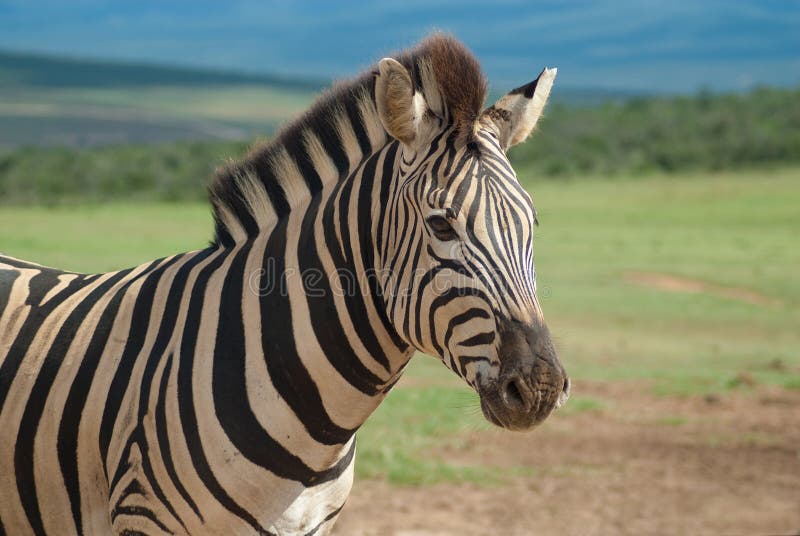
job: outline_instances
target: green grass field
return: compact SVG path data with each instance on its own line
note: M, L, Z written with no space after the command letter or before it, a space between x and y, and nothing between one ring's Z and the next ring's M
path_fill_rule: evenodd
M691 396L733 390L747 391L756 383L800 389L800 250L797 246L800 222L800 168L773 172L572 181L536 181L522 169L520 175L532 191L542 224L536 231L536 259L540 298L563 361L573 379L576 393L563 413L599 410L605 401L580 396L580 382L589 380L645 382L655 393L672 396ZM55 208L0 208L0 252L71 270L97 272L128 266L171 253L204 247L211 236L209 209L203 204L110 205ZM425 449L453 440L459 431L488 427L477 410L477 400L439 362L419 355L403 381L360 433L358 472L364 477L384 476L397 483L413 484L449 480L493 481L518 471L456 466L421 456Z

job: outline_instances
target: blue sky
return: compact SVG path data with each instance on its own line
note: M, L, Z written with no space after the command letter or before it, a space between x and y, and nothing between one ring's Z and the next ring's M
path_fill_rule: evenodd
M722 90L745 89L759 84L792 85L800 84L800 1L754 0L727 1L649 0L589 1L488 1L410 0L367 3L344 0L304 2L253 0L195 1L0 0L0 48L103 58L136 60L325 78L348 76L394 50L409 45L433 29L450 31L468 44L481 60L494 88L501 89L529 81L544 66L557 66L562 86L677 92L693 91L701 87Z

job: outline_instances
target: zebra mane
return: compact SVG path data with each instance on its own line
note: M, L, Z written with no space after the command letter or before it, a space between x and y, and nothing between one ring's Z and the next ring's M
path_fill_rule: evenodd
M273 139L252 149L243 159L229 162L218 171L209 189L215 223L214 244L229 246L256 236L260 230L270 228L303 201L317 194L325 183L344 177L362 161L391 141L381 122L376 109L374 87L378 68L374 66L355 78L339 82L323 93L305 113L282 128ZM487 94L487 82L476 59L465 46L453 37L436 32L411 49L392 56L405 66L412 75L416 90L422 93L432 110L465 131L471 130L482 109Z

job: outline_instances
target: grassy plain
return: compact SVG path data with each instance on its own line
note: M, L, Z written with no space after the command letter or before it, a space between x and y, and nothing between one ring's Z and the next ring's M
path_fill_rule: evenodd
M603 410L614 401L581 395L581 382L644 383L653 394L680 398L712 395L732 390L745 393L762 384L791 389L800 389L800 287L798 283L800 214L800 170L563 181L537 180L522 169L519 175L532 192L542 223L536 232L536 263L540 298L562 358L575 383L575 395L559 418ZM56 208L0 207L0 251L20 258L79 271L95 272L125 267L171 253L204 247L211 236L209 209L203 204L111 204L100 206L64 206ZM423 454L429 450L458 441L459 432L488 428L478 410L476 397L436 360L418 355L405 378L360 432L358 472L363 477L384 477L393 483L410 484L465 480L491 483L530 470L523 467L491 467L463 465ZM681 426L684 417L667 416L658 421L663 426Z

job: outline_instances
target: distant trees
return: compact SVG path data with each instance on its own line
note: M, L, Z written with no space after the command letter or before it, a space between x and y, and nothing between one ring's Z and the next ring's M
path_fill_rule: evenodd
M94 202L112 199L176 201L204 199L207 185L216 167L227 158L243 154L249 142L213 142L181 142L150 146L126 145L87 149L47 148L22 148L0 155L0 204L49 204L77 202Z
M637 174L655 172L673 173L689 170L717 170L756 166L800 163L800 89L788 90L762 88L747 94L713 95L704 91L693 97L640 98L588 108L556 106L548 110L531 142L519 146L510 154L515 164L545 176L577 176L587 174Z

